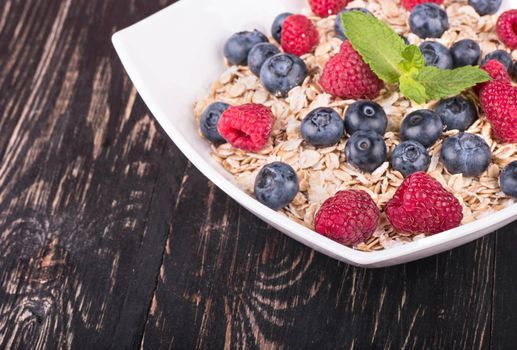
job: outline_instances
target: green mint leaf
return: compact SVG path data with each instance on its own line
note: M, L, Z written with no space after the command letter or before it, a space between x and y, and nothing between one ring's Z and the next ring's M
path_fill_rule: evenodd
M416 79L420 84L424 86L428 99L436 100L458 94L467 89L479 83L488 81L491 79L488 73L478 67L468 66L458 68L451 70L445 70L430 66L422 68Z
M393 84L398 83L401 72L398 64L403 61L402 52L406 45L402 39L388 25L371 15L363 13L359 11L350 11L342 15L343 26L346 34L352 46L361 56L379 78L387 83Z
M435 100L457 94L479 83L490 80L489 75L478 67L468 66L450 70L444 70L434 67L426 67L425 59L417 46L413 45L406 45L396 32L383 22L373 16L357 11L351 11L343 14L341 18L345 32L351 44L378 77L388 84L399 84L401 93L408 98L420 104L430 100Z
M419 104L423 104L428 98L425 87L419 82L409 75L405 74L400 77L400 85L399 87L401 92L405 97L410 99L414 101Z
M412 76L417 76L420 71L426 64L425 58L418 47L414 45L410 45L405 47L401 54L403 60L398 65L400 70L404 73L409 74Z

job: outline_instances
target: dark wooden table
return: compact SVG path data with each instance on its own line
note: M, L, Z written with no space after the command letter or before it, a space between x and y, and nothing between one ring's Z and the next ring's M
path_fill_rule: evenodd
M459 249L413 263L387 269L365 270L334 261L291 240L254 217L205 179L184 157L155 122L128 79L109 41L112 33L170 4L170 0L0 0L0 349L132 349L252 348L433 349L516 348L517 336L517 223Z

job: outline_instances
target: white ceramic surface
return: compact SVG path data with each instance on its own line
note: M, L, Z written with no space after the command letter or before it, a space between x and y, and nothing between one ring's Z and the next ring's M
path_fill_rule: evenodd
M155 117L169 136L194 165L215 184L237 201L260 218L296 240L331 257L357 266L368 267L383 267L420 259L465 244L491 232L517 219L517 204L470 224L407 244L382 251L367 253L354 250L326 238L274 211L261 204L236 186L231 175L211 157L209 145L198 136L191 108L193 101L207 91L211 83L223 72L224 66L221 50L225 39L237 31L256 28L268 34L270 25L277 14L287 11L298 12L306 2L302 0L183 0L114 35L113 43L121 60L136 88ZM507 0L503 8L516 8L517 0Z

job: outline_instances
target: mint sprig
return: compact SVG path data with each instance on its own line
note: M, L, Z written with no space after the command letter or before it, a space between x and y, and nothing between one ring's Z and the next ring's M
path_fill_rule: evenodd
M399 84L400 90L403 95L419 104L457 94L479 83L490 80L490 76L483 70L478 67L469 66L448 70L425 66L425 60L419 48L414 45L406 45L397 33L385 23L370 15L357 11L351 11L342 14L343 27L350 43L372 70L380 79L389 84Z

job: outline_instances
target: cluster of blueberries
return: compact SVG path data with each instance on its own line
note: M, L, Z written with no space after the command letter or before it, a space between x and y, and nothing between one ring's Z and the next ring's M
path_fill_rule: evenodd
M443 144L441 154L442 162L450 173L461 173L467 176L477 176L487 169L492 157L488 144L479 136L464 132L478 117L476 108L470 101L460 96L439 101L435 111L423 109L415 111L406 116L400 127L400 137L402 141L391 154L391 167L406 176L418 171L426 171L430 164L431 158L427 149L436 143L444 130L457 129L461 132L446 139ZM334 109L324 107L313 110L303 120L301 126L301 134L306 143L319 147L330 146L339 142L345 133L351 135L345 147L346 160L359 169L366 172L372 172L387 160L387 149L383 136L387 128L388 122L386 114L380 105L372 101L363 100L354 103L346 110L344 122Z
M263 85L269 92L278 97L285 97L293 87L301 85L307 76L308 72L305 63L298 57L294 55L280 52L279 48L268 41L268 38L258 30L252 31L244 31L233 34L225 43L223 52L228 62L233 65L247 65L252 73L259 77ZM280 44L282 26L285 19L292 13L283 13L275 18L271 30L273 38Z
M457 129L459 133L444 140L441 150L441 160L446 169L453 174L462 174L469 177L481 175L489 166L492 156L490 148L484 139L474 134L464 132L478 117L476 107L467 99L457 96L439 102L434 111L428 110L417 110L407 115L403 121L400 130L400 136L403 141L393 151L390 159L392 168L402 173L405 177L415 172L428 170L431 160L427 149L436 143L443 131ZM366 172L372 172L387 160L387 149L383 136L387 128L388 122L386 114L380 105L372 101L362 100L354 103L346 110L344 121L334 109L326 107L315 108L301 122L301 134L305 142L316 147L327 147L338 143L346 133L351 135L345 147L345 159L357 168ZM279 162L274 162L263 167L256 178L255 187L255 196L261 202L274 209L279 209L290 203L298 192L299 186L295 171L289 165ZM517 198L517 162L513 162L503 170L500 180L502 192Z
M480 45L472 39L464 39L453 44L450 49L440 43L432 41L424 41L419 47L425 59L428 66L435 66L442 69L451 69L480 63L481 55ZM409 22L411 32L424 39L429 38L440 38L445 31L449 28L447 13L440 7L433 3L424 3L414 7L410 15ZM486 55L481 61L481 67L490 59L495 59L501 62L512 76L517 79L517 61L512 65L511 55L507 51L501 50L497 50ZM501 4L501 0L470 0L469 3L480 15L493 14L498 10Z
M428 66L434 66L443 69L451 69L471 65L478 65L479 63L483 66L487 61L494 59L502 63L510 74L517 78L517 61L512 65L511 54L504 50L496 50L484 56L480 63L481 55L480 45L472 39L464 39L454 43L450 49L440 43L431 41L424 41L419 47L425 59Z
M446 169L453 174L461 173L466 176L478 176L488 168L492 158L490 147L480 136L464 132L478 117L477 110L471 101L459 96L440 101L434 110L417 110L407 115L401 124L400 136L403 141L393 151L391 157L391 167L406 176L418 171L427 171L431 161L428 150L441 136L443 131L458 129L459 133L444 140L441 151L441 160ZM380 105L372 101L362 100L354 103L347 108L343 122L337 111L328 107L317 108L308 113L301 123L301 135L305 142L316 147L327 147L338 143L346 133L351 135L345 147L346 160L359 169L371 173L387 160L387 149L383 136L387 128L388 120L385 112ZM256 198L264 204L276 210L288 205L300 190L295 170L285 163L275 162L263 167L257 176L254 190ZM510 196L517 197L517 161L507 166L501 175L501 189ZM229 106L218 102L209 106L203 114L202 119L219 119L220 114Z
M425 109L412 112L405 117L400 128L400 137L402 141L392 152L390 161L392 168L407 176L418 171L427 171L431 158L427 149L435 144L444 131L458 129L459 133L444 140L441 151L441 160L446 169L453 174L461 173L466 176L478 176L486 170L491 162L492 156L490 148L483 138L476 135L464 132L473 124L478 117L477 109L471 101L460 96L439 101L434 111ZM345 147L346 160L360 170L371 173L387 160L387 147L383 137L389 123L385 112L379 104L368 100L362 100L351 104L345 112L344 121L336 110L328 107L317 108L308 113L301 123L301 136L307 144L317 147L327 147L337 144L346 134L351 135ZM295 171L285 163L276 162L264 166L258 174L255 184L255 195L259 201L274 209L279 209L290 203L298 191L298 181ZM207 127L206 120L210 124L216 124L220 116L229 106L219 101L209 106L201 116L201 130L208 139L217 144L224 142L216 129ZM517 178L517 164L516 171L512 178Z

